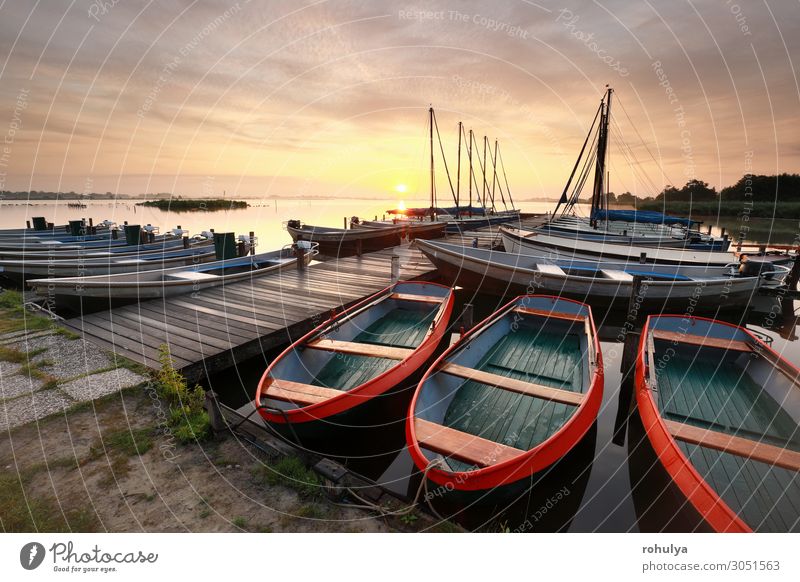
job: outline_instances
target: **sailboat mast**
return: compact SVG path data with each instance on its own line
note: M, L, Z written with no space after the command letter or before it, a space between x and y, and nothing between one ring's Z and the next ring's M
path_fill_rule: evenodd
M462 126L462 122L459 121L458 128L458 151L457 174L456 199L456 218L459 218L460 214L460 178L461 156L461 148Z
M487 183L486 178L487 154L487 142L488 140L486 136L484 136L483 141L483 163L482 170L483 178L482 195L484 210L486 206Z
M497 180L497 156L498 142L496 138L494 146L493 161L493 180L491 194L492 203L494 208L495 202L495 195Z
M473 131L471 128L469 131L468 155L469 165L469 214L471 217L472 213L473 196L472 187L474 178L473 161L472 155L473 151Z
M597 227L596 211L602 208L603 204L605 175L606 153L607 149L608 129L612 90L609 86L607 89L605 104L601 103L601 111L597 150L595 174L590 221L595 228Z
M430 220L434 221L435 195L435 184L434 161L433 136L433 127L434 123L433 118L434 111L431 105L429 109L430 148Z

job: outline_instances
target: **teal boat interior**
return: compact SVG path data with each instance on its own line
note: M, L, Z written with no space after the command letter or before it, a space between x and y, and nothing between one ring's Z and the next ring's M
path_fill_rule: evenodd
M427 378L419 394L414 418L451 429L474 445L474 437L522 452L527 451L546 441L571 418L590 385L592 353L586 314L576 309L570 319L560 319L513 309L472 337L468 342L450 356L441 367ZM451 454L434 446L428 447L422 438L419 443L428 460L441 458L452 471L464 472L479 469L483 465L455 452ZM576 396L554 400L497 385L498 376ZM538 309L545 313L553 308L552 299L537 298ZM582 307L578 304L559 301L570 306Z
M800 431L797 426L800 409L800 391L791 378L781 372L774 359L767 357L766 351L755 349L753 339L737 328L699 320L691 329L676 322L685 321L676 317L651 318L649 354L655 374L655 398L660 414L664 420L746 440L741 442L775 447L779 450L800 451ZM677 444L701 476L717 493L754 531L771 532L800 531L800 474L796 471L749 457L732 450L727 451L675 436Z
M338 320L304 344L292 350L272 368L271 376L279 381L287 381L334 391L351 391L396 366L424 342L440 317L450 290L438 285L401 283L394 286L394 291ZM293 402L275 400L276 406L283 410L314 403L316 397L312 395L306 402L301 396ZM324 396L325 392L306 390L317 394Z

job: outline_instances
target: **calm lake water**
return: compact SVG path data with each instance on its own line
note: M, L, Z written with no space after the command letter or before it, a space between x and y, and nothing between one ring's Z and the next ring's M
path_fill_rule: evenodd
M620 397L622 345L616 341L623 313L593 311L601 338L605 373L604 400L596 425L579 447L541 479L531 492L488 511L477 506L443 507L438 499L433 501L439 512L456 511L456 518L470 529L544 531L561 530L574 532L659 530L678 510L658 497L658 490L632 490L631 483L646 473L653 460L643 459L630 438L617 444L612 442L620 406L627 409L628 399ZM90 202L85 209L68 208L66 204L1 202L0 228L22 227L31 216L44 216L54 223L90 216L97 222L106 219L123 222L160 225L164 230L180 225L194 233L212 228L218 232L233 231L239 234L255 231L263 252L292 242L281 223L294 218L313 224L341 227L344 216L374 217L397 205L395 200L278 200L251 201L250 209L203 213L175 213L134 206L133 202ZM339 460L401 494L413 496L420 482L404 445L403 422L396 422L368 443L348 443L356 458ZM721 314L717 317L751 328L771 339L774 348L795 364L800 366L800 347L796 333L798 301L758 296L745 311ZM228 406L238 407L251 400L267 362L277 354L269 353L208 379L207 386L219 393ZM767 221L754 219L749 222L748 242L791 243L797 235L797 221ZM498 298L470 294L461 289L453 319L467 301L476 306L476 322L504 303ZM743 225L734 217L721 223L735 238ZM552 209L551 203L524 203L524 211L543 212ZM407 205L425 206L425 201L407 201ZM721 227L714 225L713 233L719 234ZM642 516L649 507L646 521Z

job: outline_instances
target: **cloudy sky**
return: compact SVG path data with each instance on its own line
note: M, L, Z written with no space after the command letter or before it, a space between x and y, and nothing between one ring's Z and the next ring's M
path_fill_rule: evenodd
M394 2L243 0L238 2L114 0L0 0L0 189L138 193L274 195L398 197L397 186L407 185L409 199L426 193L426 114L432 103L451 164L455 164L457 122L499 141L512 191L518 198L558 196L607 83L614 87L611 189L646 195L668 183L681 184L696 176L720 188L746 173L800 172L800 94L796 69L800 59L800 4L795 0L752 2L719 0L535 2L523 0ZM438 189L446 191L446 176L438 174Z

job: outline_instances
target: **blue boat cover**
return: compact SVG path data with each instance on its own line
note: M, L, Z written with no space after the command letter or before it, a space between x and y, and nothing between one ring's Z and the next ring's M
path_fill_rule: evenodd
M692 219L672 216L655 211L631 210L608 210L596 209L592 214L593 218L599 220L615 220L632 222L689 226L701 222Z

